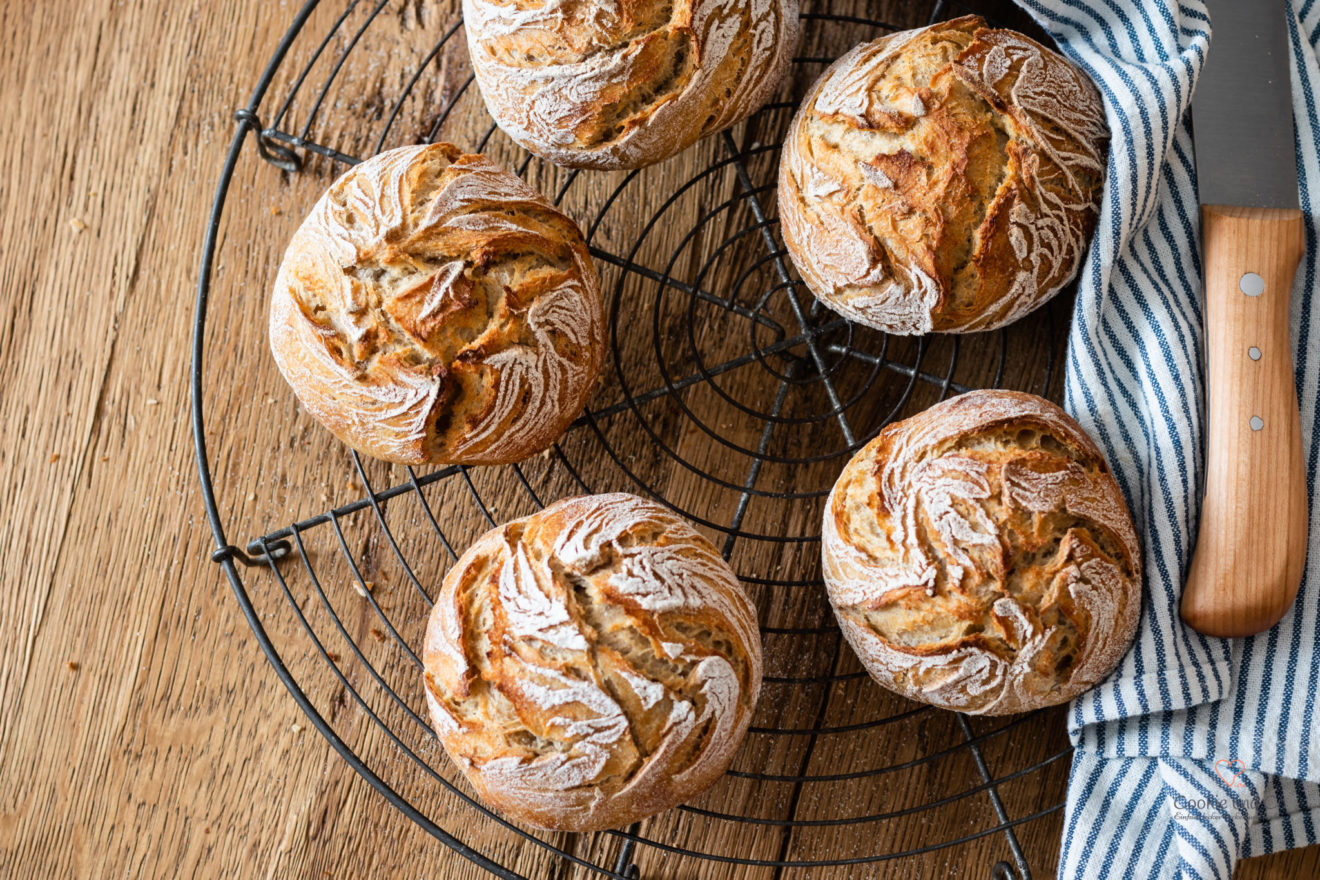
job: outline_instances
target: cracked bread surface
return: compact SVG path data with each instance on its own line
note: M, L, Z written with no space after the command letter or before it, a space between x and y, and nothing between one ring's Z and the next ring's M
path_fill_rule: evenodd
M1138 536L1122 494L1100 451L1077 423L1056 405L1033 395L1007 391L979 391L955 397L887 428L849 462L833 487L824 518L822 550L826 586L842 631L873 679L901 695L941 707L976 714L1006 714L1066 702L1109 674L1125 653L1138 627L1142 585Z
M391 149L352 168L331 186L293 236L277 275L270 313L270 345L277 364L305 408L344 442L364 454L399 463L499 464L518 461L549 446L581 412L604 363L605 323L596 272L579 228L535 190L488 159L443 143Z
M621 827L690 799L710 786L727 768L750 723L761 681L761 646L754 608L731 569L709 542L669 509L625 493L571 498L487 532L463 554L445 578L428 624L423 652L425 689L433 725L445 748L484 801L512 819L543 829L582 831Z
M1090 241L1102 190L1109 133L1099 92L1087 76L1058 54L1013 31L988 28L979 17L969 16L920 29L896 33L856 47L833 64L812 87L792 122L783 146L778 191L781 224L787 248L808 287L824 304L853 321L896 334L984 331L1004 326L1046 302L1073 278Z
M798 0L463 0L463 10L470 57L486 107L504 132L525 148L558 165L604 169L637 169L670 157L705 136L727 128L753 113L771 96L791 62L798 35Z

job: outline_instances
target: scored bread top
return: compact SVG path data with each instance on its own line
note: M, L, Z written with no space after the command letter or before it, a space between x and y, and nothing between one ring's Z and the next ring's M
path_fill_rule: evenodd
M279 367L307 410L350 446L371 456L402 463L504 463L520 460L548 446L581 411L603 364L604 318L596 273L579 229L534 189L482 156L464 155L450 144L398 148L351 168L320 200L291 240L276 281L270 321L271 346Z
M842 630L870 673L882 684L909 697L967 713L1004 714L1062 702L1086 690L1109 673L1129 647L1139 617L1141 586L1139 543L1125 501L1100 451L1075 421L1055 405L1031 394L986 390L956 397L885 429L847 465L831 492L823 524L824 578Z
M798 0L620 0L606 4L590 0L463 0L464 18L471 59L486 106L504 131L525 148L560 165L599 168L638 168L670 157L702 137L732 125L758 109L772 93L790 63L798 32Z
M810 289L827 305L850 319L891 333L987 330L1007 324L1046 301L1074 276L1094 226L1103 179L1108 130L1099 93L1087 77L1062 57L1017 32L987 28L979 17L970 16L861 44L834 63L809 91L789 130L780 167L779 197L781 220L788 249Z
M428 626L423 654L426 690L433 723L445 747L485 801L511 817L539 827L580 831L623 826L695 796L725 771L751 719L761 680L761 647L754 609L727 563L707 540L665 507L624 493L568 499L484 534L446 575Z

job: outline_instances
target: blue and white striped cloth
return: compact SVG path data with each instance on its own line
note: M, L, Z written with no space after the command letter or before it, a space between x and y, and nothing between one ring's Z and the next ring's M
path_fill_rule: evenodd
M1320 515L1310 520L1308 568L1296 607L1277 627L1253 638L1229 641L1201 636L1182 625L1177 608L1196 535L1202 474L1204 377L1197 190L1188 110L1213 27L1201 0L1019 0L1092 77L1104 96L1113 138L1098 232L1082 273L1069 345L1066 406L1104 447L1129 500L1144 541L1147 598L1136 644L1110 679L1072 704L1069 727L1076 747L1069 790L1059 876L1071 880L1104 873L1113 878L1230 878L1238 859L1320 841ZM1317 234L1320 230L1320 113L1312 96L1320 86L1320 0L1239 0L1278 3L1290 20L1301 205L1307 217L1307 250L1293 294L1293 342L1312 508L1317 508L1317 460L1320 455L1320 306L1317 294Z

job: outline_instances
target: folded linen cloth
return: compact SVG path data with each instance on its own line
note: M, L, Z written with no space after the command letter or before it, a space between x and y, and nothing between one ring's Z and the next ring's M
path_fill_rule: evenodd
M1099 85L1113 136L1098 231L1081 275L1069 345L1065 406L1105 448L1144 539L1145 605L1135 645L1110 679L1072 704L1069 725L1075 749L1066 809L1059 877L1184 877L1229 879L1239 858L1320 841L1320 515L1310 519L1308 566L1295 608L1276 627L1251 639L1229 640L1204 637L1183 626L1177 608L1196 537L1204 463L1204 342L1196 178L1188 108L1214 25L1200 0L1018 0ZM1301 207L1306 216L1307 253L1298 271L1292 301L1292 331L1311 507L1317 510L1317 461L1320 456L1320 317L1317 274L1320 203L1320 111L1314 98L1320 88L1320 0L1240 0L1278 3L1290 26Z

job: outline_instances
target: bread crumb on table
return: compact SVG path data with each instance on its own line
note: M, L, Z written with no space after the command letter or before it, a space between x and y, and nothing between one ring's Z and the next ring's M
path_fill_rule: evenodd
M49 463L54 463L60 460L60 456L58 453L52 453L49 459Z
M69 221L70 228L76 233L80 233L87 228L87 224L79 218L74 218Z
M66 668L71 672L77 672L80 668L80 664L71 660L66 662Z

